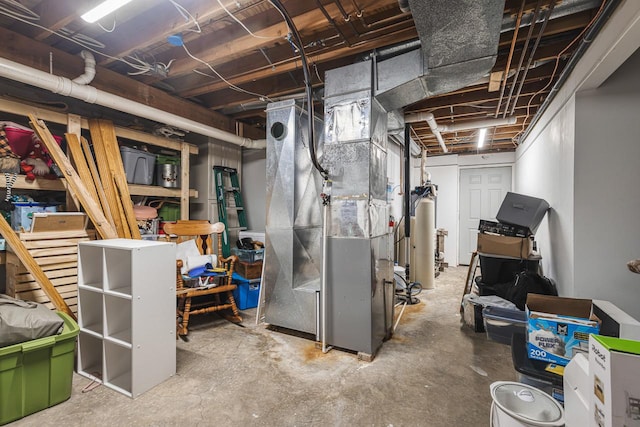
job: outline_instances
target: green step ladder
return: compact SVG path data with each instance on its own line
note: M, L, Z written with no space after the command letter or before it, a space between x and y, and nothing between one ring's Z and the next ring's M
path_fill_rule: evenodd
M240 188L237 169L224 166L213 166L216 192L218 215L218 220L225 224L222 246L223 250L223 256L228 257L231 253L231 246L229 240L229 231L242 231L247 229L247 220ZM234 225L228 222L233 219Z

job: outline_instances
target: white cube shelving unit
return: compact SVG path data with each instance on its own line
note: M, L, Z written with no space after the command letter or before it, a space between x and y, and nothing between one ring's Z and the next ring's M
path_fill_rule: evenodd
M176 342L175 243L124 239L79 242L78 259L78 320L79 326L77 370L79 374L101 382L105 385L130 397L134 398L175 374L176 370Z

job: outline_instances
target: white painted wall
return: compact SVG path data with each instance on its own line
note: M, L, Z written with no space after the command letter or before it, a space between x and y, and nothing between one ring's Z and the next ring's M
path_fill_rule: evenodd
M264 231L266 222L266 150L242 150L243 175L241 181L244 202L246 210L248 226L250 230L259 231Z
M626 266L627 261L640 258L640 81L640 49L599 88L579 93L576 98L575 189L575 292L575 296L609 300L633 316L640 319L640 275L631 273Z
M636 318L640 318L640 279L624 270L626 261L638 257L640 236L637 228L639 203L637 184L639 180L637 162L640 158L638 139L639 129L638 84L633 81L640 68L636 54L619 73L607 80L640 46L640 1L623 0L578 63L546 111L531 130L517 150L515 191L545 198L552 205L552 211L537 233L546 275L557 280L560 294L566 296L597 297L611 301Z
M448 234L445 238L444 252L445 256L445 260L450 266L454 266L458 264L458 182L459 173L456 165L445 165L441 166L428 166L427 169L431 176L431 181L438 186L438 193L436 201L436 228L441 228L447 230Z
M438 194L436 208L436 228L443 228L448 231L448 235L445 239L445 260L449 265L454 266L459 264L458 256L459 234L459 171L463 168L475 168L505 166L512 166L515 160L515 153L499 153L468 155L451 155L432 157L427 158L427 170L431 175L431 181L438 186Z
M515 168L514 192L541 198L547 201L551 207L537 231L536 236L539 251L542 257L543 274L556 280L560 295L573 295L574 271L573 223L574 217L573 199L574 195L574 172L573 168L574 142L575 103L573 96L539 134L537 138L523 149L518 150Z

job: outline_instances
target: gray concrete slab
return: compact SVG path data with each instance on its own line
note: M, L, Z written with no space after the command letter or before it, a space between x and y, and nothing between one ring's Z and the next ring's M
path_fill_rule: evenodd
M239 327L213 315L195 316L188 342L177 341L177 375L135 399L131 399L103 386L92 389L88 379L74 374L72 395L69 400L15 422L12 426L171 426L185 424L200 426L310 426L321 425L346 426L489 426L490 395L488 386L495 380L515 380L509 347L487 340L484 334L475 333L461 324L458 309L467 269L463 267L447 268L436 280L436 289L420 294L421 303L407 308L392 339L384 344L373 362L359 361L354 354L333 350L324 355L311 341L255 325L255 310L244 311L244 327Z

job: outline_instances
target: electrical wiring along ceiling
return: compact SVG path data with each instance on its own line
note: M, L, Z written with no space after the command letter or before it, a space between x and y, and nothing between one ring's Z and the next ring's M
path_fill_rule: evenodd
M294 97L304 101L305 81L300 53L282 14L269 0L173 0L133 1L94 24L85 23L79 16L100 1L77 2L73 0L0 0L0 37L11 42L0 45L2 57L47 71L51 66L57 74L72 78L82 73L82 60L78 55L84 49L92 51L98 64L94 85L161 109L186 115L195 120L209 112L210 122L253 138L264 138L266 102ZM497 59L491 73L476 83L453 92L423 100L407 107L406 112L430 112L439 123L450 125L487 118L516 116L516 123L488 129L484 151L513 151L586 34L602 14L609 0L506 0ZM299 30L309 68L308 78L316 103L316 113L322 113L322 90L325 71L353 63L374 51L383 52L391 46L416 43L417 34L411 13L401 11L397 0L281 0L282 5ZM442 134L450 153L479 152L476 143L478 129ZM412 135L415 141L425 147L429 155L442 154L442 149L426 123L413 123ZM0 80L0 88L9 84Z

